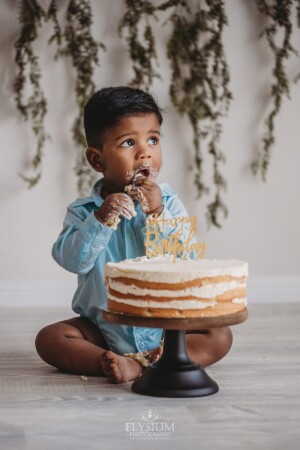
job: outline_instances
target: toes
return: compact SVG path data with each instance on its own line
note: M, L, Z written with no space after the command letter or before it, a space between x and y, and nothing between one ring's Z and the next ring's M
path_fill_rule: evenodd
M124 382L129 381L136 378L141 370L141 365L136 361L130 358L124 357L116 354L108 350L103 356L103 370L109 382L114 383L120 383Z
M116 355L116 354L111 351L108 351L105 353L106 359L111 360L115 359Z
M114 366L116 367L112 367L112 370L111 381L117 383L121 381L121 375L118 369L118 366Z
M103 371L106 377L107 377L109 381L114 381L115 377L115 367L114 369L115 364L113 362L114 355L113 352L105 352L107 353L103 353L101 357L101 363Z
M104 372L105 373L106 373L107 367L107 361L105 357L105 353L103 353L100 358L100 363L102 368Z
M105 374L109 382L113 383L117 383L121 381L121 376L118 365L116 357L116 356L117 355L110 351L107 351L107 352L103 354L101 358L103 363L102 366Z

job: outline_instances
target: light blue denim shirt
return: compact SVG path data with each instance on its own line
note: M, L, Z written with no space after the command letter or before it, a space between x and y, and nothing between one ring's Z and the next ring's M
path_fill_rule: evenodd
M63 229L52 249L52 256L58 264L67 270L78 275L78 286L72 301L72 309L80 315L89 319L99 327L110 349L118 354L141 352L158 347L162 337L163 329L120 325L108 322L102 316L102 309L107 309L107 292L104 280L104 269L107 262L116 262L145 255L145 222L146 216L142 211L139 203L135 202L137 216L130 220L122 218L116 230L104 225L97 220L94 213L104 201L101 196L101 191L103 184L103 178L95 184L90 197L80 198L68 206L63 225ZM185 207L173 189L166 182L159 185L161 190L165 219L181 216L188 216ZM161 233L163 238L170 234L175 232L175 228L168 224Z

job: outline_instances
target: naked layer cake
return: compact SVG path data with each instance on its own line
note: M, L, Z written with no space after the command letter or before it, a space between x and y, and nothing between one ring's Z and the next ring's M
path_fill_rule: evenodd
M173 263L173 257L165 255L152 258L142 257L115 263L107 263L105 270L105 278L108 291L108 309L115 312L144 317L156 317L175 318L215 316L233 313L245 309L247 305L246 290L246 281L248 273L248 264L242 261L234 260L211 260L205 259L195 260L177 259Z

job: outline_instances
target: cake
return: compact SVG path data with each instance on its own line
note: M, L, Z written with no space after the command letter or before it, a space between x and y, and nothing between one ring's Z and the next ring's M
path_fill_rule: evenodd
M125 260L118 263L107 263L105 269L105 278L108 294L108 310L115 312L144 317L184 318L193 317L205 317L229 314L241 311L247 307L246 288L246 281L248 273L248 264L242 261L234 260L201 259L195 260L177 258L175 263L170 255L164 255L151 258L143 257Z

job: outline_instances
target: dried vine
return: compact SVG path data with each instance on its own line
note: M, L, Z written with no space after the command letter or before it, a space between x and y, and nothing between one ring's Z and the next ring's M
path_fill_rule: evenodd
M48 21L52 21L54 26L54 31L53 35L49 38L48 43L49 44L50 44L55 41L60 49L62 42L62 32L58 19L58 7L57 0L52 0L49 6L48 12L47 15L47 19Z
M154 67L157 62L157 54L155 46L155 38L150 24L151 18L158 19L155 13L156 8L152 1L146 0L125 0L126 6L126 11L119 24L119 32L120 36L127 35L126 40L128 44L130 57L132 61L133 65L134 76L129 85L139 88L143 88L148 91L153 82L153 78L161 78L159 74ZM140 31L141 22L144 26L143 32Z
M226 182L219 168L220 163L225 161L225 157L217 146L222 130L220 119L227 113L232 96L229 90L229 73L222 43L222 31L227 22L223 2L219 0L206 0L206 8L200 8L199 3L195 14L190 11L189 2L182 0L168 0L155 6L153 2L138 0L126 0L126 11L120 23L120 30L127 29L129 52L133 65L135 76L130 84L149 90L154 78L158 76L154 69L154 65L157 61L157 56L153 31L150 26L150 17L157 19L155 12L173 10L169 18L172 26L172 31L167 47L167 55L171 63L172 75L170 93L173 104L180 114L188 116L194 132L195 164L195 183L199 197L208 192L208 187L204 184L202 167L203 161L203 156L200 150L200 143L206 143L209 152L213 158L213 177L216 188L215 197L212 203L208 204L207 217L208 223L220 227L218 215L221 210L226 218L228 212L222 198L222 192L226 187ZM143 35L138 34L142 21L146 21L146 27ZM200 37L205 33L209 36L204 45L200 46Z
M49 41L50 43L56 41L59 47L56 57L61 56L67 56L71 58L72 64L76 71L77 75L75 89L78 108L78 114L74 122L72 129L73 139L79 151L77 158L75 169L78 182L78 192L82 195L86 194L95 180L95 174L91 169L86 160L84 150L86 146L86 141L83 129L82 119L84 106L86 102L95 90L95 85L93 81L94 70L95 64L99 64L98 52L99 48L105 49L104 44L96 42L92 36L91 29L93 19L90 4L88 0L70 0L67 10L66 17L66 24L63 34L60 30L57 19L57 8L56 1L52 0L52 17L56 25L54 32Z
M298 54L291 44L291 38L293 29L292 20L292 12L293 0L284 0L280 1L274 0L267 1L263 0L255 0L259 12L264 15L268 23L260 35L266 38L269 46L274 55L273 82L271 86L270 93L272 108L265 121L265 129L262 141L262 149L251 165L252 170L254 174L260 173L264 181L266 181L266 176L270 161L270 152L275 140L274 131L274 124L276 116L279 114L284 96L290 97L290 83L284 65L285 61L289 59L292 54ZM300 26L300 5L298 0L297 9L297 14L298 26ZM280 46L276 45L280 37L281 29L283 32L283 38ZM298 78L294 81L298 81L299 77Z
M206 144L209 153L213 159L213 176L215 187L215 194L214 199L207 207L207 223L220 227L218 215L221 211L226 218L228 211L222 197L222 191L226 190L226 182L220 170L220 163L225 163L225 156L217 146L222 132L221 118L227 114L232 95L229 89L229 72L222 41L223 28L227 23L223 0L206 0L206 6L202 7L198 4L195 12L191 12L188 2L182 0L176 2L176 7L169 19L173 27L167 50L168 57L171 63L172 74L170 93L173 103L180 114L187 115L193 129L195 154L194 158L195 168L194 179L199 198L210 191L203 180L203 148ZM204 43L200 46L200 37Z
M36 0L22 0L20 4L19 19L21 26L21 31L20 36L15 44L15 61L18 67L18 73L13 83L13 90L15 94L15 100L18 109L25 119L32 123L32 129L37 141L36 151L32 161L32 167L35 173L31 176L20 175L28 184L29 187L33 187L37 183L41 176L41 170L42 152L45 142L48 137L44 127L44 119L47 112L47 102L40 83L41 76L41 72L38 61L38 57L34 54L33 48L33 44L37 37L38 29L46 18L45 13ZM26 100L24 99L26 87L32 92Z
M82 114L85 103L95 90L93 78L95 64L99 64L98 53L99 48L105 49L103 43L97 43L93 38L91 33L92 17L92 11L88 0L69 0L66 17L66 25L63 33L58 20L58 0L52 0L47 12L43 10L36 0L21 0L19 19L21 26L21 34L15 45L16 51L15 61L20 69L13 85L17 107L26 120L30 119L32 123L32 128L37 140L37 149L31 165L36 173L31 177L21 175L31 188L37 183L41 176L42 151L46 140L49 136L45 133L44 120L47 110L47 102L40 83L41 73L38 63L38 56L34 55L33 44L38 36L38 29L44 21L52 21L54 25L54 31L49 40L49 44L55 42L59 48L55 57L66 56L70 57L77 76L75 89L78 108L78 114L72 127L73 139L79 151L77 158L75 170L78 182L78 191L82 196L86 193L95 180L95 176L86 161L84 154L86 143L83 131ZM27 101L24 101L24 91L27 83L31 86L32 92Z
M171 65L170 95L174 106L181 115L186 115L191 123L194 137L194 180L199 198L210 191L204 179L203 166L206 151L212 156L213 178L215 188L213 201L207 205L207 223L220 227L219 213L226 217L228 212L222 196L227 184L220 167L225 161L225 156L219 146L222 129L222 119L226 116L232 97L229 87L229 72L222 41L224 28L228 24L223 0L196 0L192 2L185 0L163 0L155 2L148 0L125 0L126 10L119 24L119 34L126 37L134 74L130 84L149 91L155 79L160 78L155 36L152 27L153 21L158 21L159 13L168 11L169 15L167 21L171 27L171 34L167 46L167 56ZM58 0L52 0L47 12L43 10L37 0L20 0L19 20L21 25L20 36L15 45L18 73L13 84L17 108L25 119L31 122L37 144L32 163L34 174L30 176L21 175L31 188L40 180L43 149L48 135L45 130L44 121L47 110L47 102L41 86L41 72L38 62L38 56L34 54L33 45L43 21L52 21L54 30L48 44L56 43L58 49L55 57L68 56L76 72L75 90L78 107L78 114L72 127L73 139L79 150L75 170L77 176L79 193L83 196L94 182L94 173L88 165L83 151L86 146L82 123L82 114L85 103L95 90L93 79L95 64L99 64L98 52L105 49L104 45L95 41L92 36L91 29L93 18L89 0L68 0L65 28L61 29L58 19ZM275 118L279 114L284 96L290 96L290 84L285 68L285 62L294 54L298 54L291 44L293 0L255 0L259 12L265 16L267 23L261 34L267 41L274 56L273 79L270 92L272 107L266 119L261 151L251 166L254 173L260 172L264 181L270 162L270 151L274 141L274 128ZM300 28L300 0L296 0L297 24ZM300 73L295 80L300 79Z

